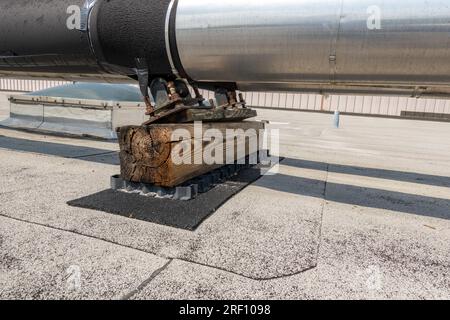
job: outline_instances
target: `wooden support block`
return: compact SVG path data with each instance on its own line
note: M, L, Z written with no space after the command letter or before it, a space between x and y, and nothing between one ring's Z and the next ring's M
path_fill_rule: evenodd
M264 123L260 122L243 121L241 122L202 123L203 132L196 136L195 124L155 124L148 126L129 126L120 128L118 132L120 148L121 178L128 181L148 183L166 187L175 187L195 177L209 172L223 166L228 159L228 162L238 160L239 150L244 151L245 156L257 152L259 148L258 136L264 128ZM205 153L214 155L213 149L222 151L223 163L206 163L203 156ZM202 135L210 129L214 129L216 133L221 133L221 139L211 139ZM177 132L183 132L182 136L173 136ZM190 148L191 152L184 152ZM248 135L242 135L243 131Z

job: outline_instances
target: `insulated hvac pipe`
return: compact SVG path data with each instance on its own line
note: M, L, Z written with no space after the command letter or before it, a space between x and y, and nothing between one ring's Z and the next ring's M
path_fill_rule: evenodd
M46 0L0 0L0 76L44 77L74 79L101 79L105 81L126 81L145 69L150 77L185 78L203 87L226 86L230 85L244 91L290 91L353 93L390 93L416 95L424 94L450 96L450 4L448 0L188 0ZM80 22L76 23L77 7L80 7Z

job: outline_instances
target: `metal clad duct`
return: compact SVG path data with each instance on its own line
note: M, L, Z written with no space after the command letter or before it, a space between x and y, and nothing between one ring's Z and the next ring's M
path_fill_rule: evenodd
M448 87L450 79L450 8L445 0L393 0L389 1L357 0L249 0L244 2L237 0L218 1L210 0L180 0L178 5L176 27L177 43L182 63L186 71L194 80L210 82L232 81L237 82L240 89L249 90L286 90L364 92L367 86L374 86L383 93L406 91L413 93L417 86ZM379 24L372 19L379 18Z
M19 0L3 0L1 4L0 35L0 76L53 78L77 80L99 80L111 82L128 82L139 77L142 88L158 76L172 81L180 75L199 84L200 88L226 87L246 91L295 91L304 92L365 93L450 96L450 7L447 0L249 0L53 0L41 1ZM82 8L83 20L78 28L67 28L71 5Z

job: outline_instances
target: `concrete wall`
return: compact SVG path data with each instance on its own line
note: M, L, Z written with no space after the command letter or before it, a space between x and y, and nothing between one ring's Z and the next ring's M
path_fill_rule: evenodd
M402 97L362 96L344 96L332 95L328 96L312 94L274 93L266 93L249 92L243 94L249 105L254 106L271 107L285 109L305 110L316 111L333 111L338 110L342 112L389 116L400 116L402 111L405 111L450 114L450 100L430 99L421 99ZM62 81L28 80L4 79L0 79L0 91L34 91L69 83ZM213 93L205 91L203 93L207 99L213 98Z

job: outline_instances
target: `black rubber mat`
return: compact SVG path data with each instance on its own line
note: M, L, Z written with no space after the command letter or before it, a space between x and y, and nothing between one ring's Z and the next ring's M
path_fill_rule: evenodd
M219 209L224 203L242 190L247 186L261 177L261 170L257 168L247 168L241 170L237 175L225 182L204 193L199 194L195 199L188 201L181 201L177 200L156 198L144 196L137 194L116 191L109 189L89 196L67 202L69 206L79 207L96 210L131 218L187 230L194 230L208 217Z

